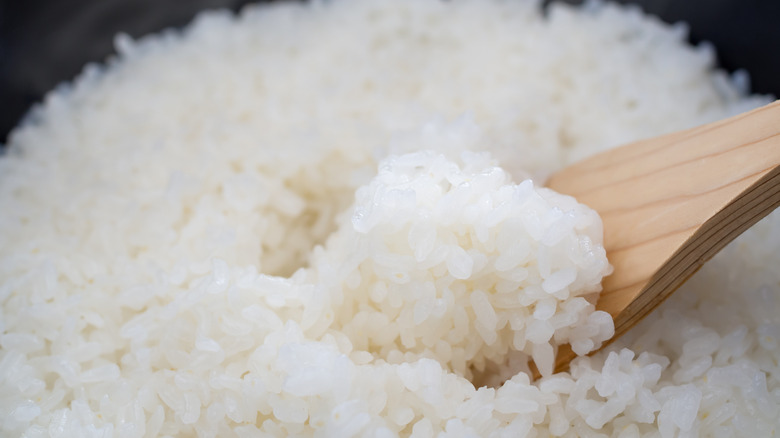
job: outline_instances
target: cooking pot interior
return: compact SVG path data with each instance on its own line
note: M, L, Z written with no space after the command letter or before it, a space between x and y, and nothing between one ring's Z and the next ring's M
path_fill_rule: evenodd
M227 8L238 11L249 0L126 0L27 0L23 1L0 1L0 121L0 144L4 143L7 135L33 103L60 82L74 77L86 63L102 61L113 52L113 36L120 31L137 37L169 27L186 25L200 10L211 8ZM623 3L633 3L669 22L686 21L690 26L691 42L709 41L715 44L720 65L729 70L743 68L750 72L753 92L780 95L780 1L754 0L617 0Z

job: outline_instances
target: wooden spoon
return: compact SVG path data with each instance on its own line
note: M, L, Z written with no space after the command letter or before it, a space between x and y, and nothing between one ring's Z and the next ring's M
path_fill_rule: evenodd
M600 213L604 226L604 246L615 273L605 279L596 308L612 314L615 324L615 339L647 315L729 242L780 205L780 100L761 108L721 121L627 145L596 155L554 174L546 184L557 191L571 195ZM555 371L565 371L574 354L567 345L558 349Z

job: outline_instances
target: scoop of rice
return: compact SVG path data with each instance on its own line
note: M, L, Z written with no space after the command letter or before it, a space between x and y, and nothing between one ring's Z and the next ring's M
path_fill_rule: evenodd
M651 316L601 353L573 361L570 373L551 374L553 352L565 342L584 355L612 336L612 320L593 306L602 276L609 274L598 215L575 200L539 186L545 176L561 166L613 145L725 117L764 103L714 67L712 48L687 46L684 26L668 26L634 9L592 2L578 8L553 4L545 14L534 1L340 0L331 2L281 3L246 8L240 15L209 11L183 31L170 31L136 41L119 35L116 57L52 92L13 133L0 162L0 426L3 436L48 437L465 436L773 436L780 411L780 251L780 215L771 215L727 248ZM531 358L546 376L531 383L526 362Z
M339 330L348 336L354 347L394 363L428 356L458 374L470 377L469 366L484 370L485 360L502 364L510 349L531 356L544 375L552 374L554 345L570 343L579 354L589 353L615 333L611 317L582 297L600 290L600 281L609 269L603 246L601 220L595 212L569 197L535 185L530 179L513 185L507 173L486 156L464 151L458 163L430 150L387 158L379 163L378 174L368 185L358 188L349 226L340 228L328 241L323 251L315 251L309 281L327 286Z

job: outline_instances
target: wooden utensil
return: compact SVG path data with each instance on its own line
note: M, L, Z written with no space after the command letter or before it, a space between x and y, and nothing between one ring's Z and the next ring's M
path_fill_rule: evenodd
M623 146L586 159L553 175L547 185L557 191L571 195L598 212L604 222L604 246L615 273L605 279L596 308L612 314L615 324L615 339L634 325L656 307L724 246L780 205L780 100L758 109L721 121ZM559 349L556 361L556 371L565 370L575 356L567 345Z

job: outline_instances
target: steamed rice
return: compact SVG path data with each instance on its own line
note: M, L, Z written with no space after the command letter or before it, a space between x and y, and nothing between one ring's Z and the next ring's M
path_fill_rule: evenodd
M723 251L664 305L605 351L573 361L570 373L550 374L555 347L568 342L581 355L612 337L612 319L593 308L601 278L611 272L601 244L601 219L587 207L538 185L550 172L584 156L624 142L722 118L767 103L767 98L747 95L745 76L714 71L711 48L686 46L684 26L668 26L633 9L591 2L580 8L554 5L544 15L534 1L341 1L249 7L236 17L226 11L203 14L187 29L141 39L117 38L118 56L103 67L90 65L74 83L54 90L12 135L0 165L0 425L3 436L51 437L258 436L719 436L774 436L780 412L780 214L770 215ZM531 383L526 360L532 359L547 377Z

